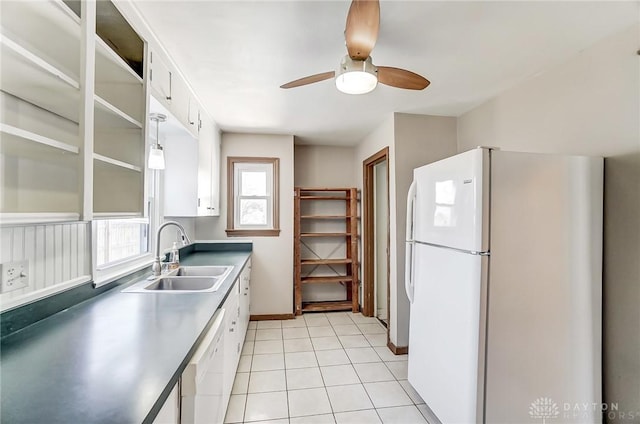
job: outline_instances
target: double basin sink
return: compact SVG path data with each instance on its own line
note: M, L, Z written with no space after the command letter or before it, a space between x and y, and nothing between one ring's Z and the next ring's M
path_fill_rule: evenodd
M214 292L220 287L234 267L232 266L183 266L165 275L156 277L152 280L145 280L135 284L123 290L123 292L146 293L183 293L206 292Z

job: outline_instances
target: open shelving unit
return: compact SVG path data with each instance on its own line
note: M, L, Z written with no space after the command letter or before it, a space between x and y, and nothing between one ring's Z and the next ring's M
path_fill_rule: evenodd
M304 188L296 187L295 191L294 212L294 314L299 315L306 312L321 311L359 311L359 284L358 269L359 265L358 244L358 191L354 188ZM318 285L344 285L343 299L316 301L305 300L303 293L307 286ZM344 258L322 257L313 251L304 240L329 240L336 243L343 244ZM319 213L311 204L317 205L326 203L344 202L344 214L339 215L334 212L327 214ZM343 231L321 231L312 225L316 222L327 222L331 221L336 225L344 225ZM304 257L304 248L317 257Z
M95 51L94 131L93 163L93 212L95 216L141 216L144 212L143 198L144 184L145 132L146 108L144 79L102 38L110 39L117 27L126 30L133 46L144 44L131 29L116 9L108 1L97 5ZM110 22L118 16L123 19L118 23ZM141 50L136 52L142 57L145 53ZM126 192L122 192L122 187L129 187Z
M0 219L4 223L58 220L78 220L81 212L81 191L83 176L80 169L82 148L79 135L79 119L81 103L80 64L80 20L60 1L51 0L44 2L3 2L2 9L0 43L1 66L0 101L1 109L0 136L2 140L0 149L2 190L0 201Z
M146 114L146 83L142 74L142 61L134 69L97 33L87 35L82 29L85 19L95 19L97 31L109 39L114 27L128 31L128 37L137 36L111 2L101 1L94 17L90 11L82 18L73 6L84 7L80 2L66 2L59 0L3 2L0 20L0 79L0 134L2 141L0 149L1 172L0 218L3 224L68 220L77 220L95 213L102 216L128 214L142 217L144 213L145 150ZM144 42L139 38L132 43L134 47L119 43L129 54L144 57ZM84 201L88 193L93 196L93 204ZM83 46L96 51L90 55Z

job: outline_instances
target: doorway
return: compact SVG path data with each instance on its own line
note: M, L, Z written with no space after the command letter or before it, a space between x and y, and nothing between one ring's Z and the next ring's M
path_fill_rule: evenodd
M388 287L388 271L387 264L388 240L388 182L388 169L386 160L385 160L374 165L373 197L374 205L374 236L374 254L375 258L374 275L374 290L375 294L374 311L374 315L388 327L389 322Z
M363 244L363 315L376 317L389 328L389 203L388 148L384 148L363 162Z

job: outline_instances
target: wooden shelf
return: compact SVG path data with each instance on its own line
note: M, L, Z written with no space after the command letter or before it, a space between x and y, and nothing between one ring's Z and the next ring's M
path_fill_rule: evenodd
M125 84L137 84L142 85L143 81L141 77L114 51L99 37L96 37L96 80L100 82L105 82Z
M142 123L127 114L101 97L94 95L96 129L105 127L110 129L117 128L135 128L142 129Z
M344 301L336 301L314 302L302 302L302 312L307 312L338 311L348 311L352 310L353 305L351 300Z
M353 281L353 276L308 276L301 278L301 282L304 284L328 283L334 283L349 282Z
M299 198L302 200L349 200L347 197L343 196L325 196L305 195L301 195Z
M353 218L353 217L348 216L344 215L303 215L299 218L304 219L315 219L332 220L336 220ZM358 217L354 217L357 219L359 219Z
M80 47L81 41L80 20L61 0L50 0L46 1L12 1L2 2L2 15L1 24L3 36L9 35L12 40L41 57L47 62L54 64L65 73L79 80L80 70Z
M12 39L3 35L1 45L2 64L0 69L2 90L46 110L77 123L79 121L80 85L76 79L42 58L32 51L28 50Z
M95 94L103 101L109 104L117 110L117 114L123 116L125 120L136 126L144 120L144 88L143 81L129 65L100 38L96 38Z
M351 234L349 233L301 233L300 236L303 237L344 237L351 236Z
M122 161L105 156L95 153L93 155L94 160L120 167L126 169L137 172L142 172L142 168L138 166Z
M298 187L301 192L348 192L352 189L347 187L337 188L319 187L311 188L307 187L307 188L302 187Z
M358 190L354 188L299 188L295 189L294 206L294 298L294 313L298 315L311 311L337 311L350 310L356 313L359 309L359 279L358 275L359 261L357 237L358 231ZM336 284L341 282L345 287L345 301L304 302L302 286L312 284ZM302 259L303 239L307 239L303 246L317 256L324 256L314 252L312 240L317 239L333 239L338 243L337 249L344 249L346 258ZM341 210L334 210L324 215L320 215L310 209L306 215L302 215L301 201L307 201L305 205L317 206L313 202L337 201L344 201L344 214ZM341 266L340 275L323 276L303 275L302 271L305 266L331 266L333 265ZM334 225L325 225L327 220L344 221L345 227ZM341 298L340 292L328 294L328 298ZM308 225L306 233L302 231L302 222L303 218ZM312 226L312 220L326 221L321 225ZM334 209L343 207L339 204L324 204ZM315 244L324 246L325 242Z
M300 261L301 265L332 265L349 264L353 263L353 260L348 258L342 259L301 259Z
M38 224L45 223L68 222L79 221L80 217L80 213L0 213L0 222L3 224Z
M46 147L77 155L79 152L79 147L75 146L56 140L28 131L6 124L0 122L0 131L3 143L10 143L16 146L28 149L28 145L34 142L36 146Z

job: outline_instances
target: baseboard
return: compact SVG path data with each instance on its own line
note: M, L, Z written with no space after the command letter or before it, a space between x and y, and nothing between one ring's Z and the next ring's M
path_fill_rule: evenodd
M408 346L400 346L398 347L390 341L388 341L387 346L395 355L401 355L408 354Z
M274 314L254 315L250 315L250 321L254 321L275 320L285 320L294 319L294 314L292 313L288 313L290 314Z

